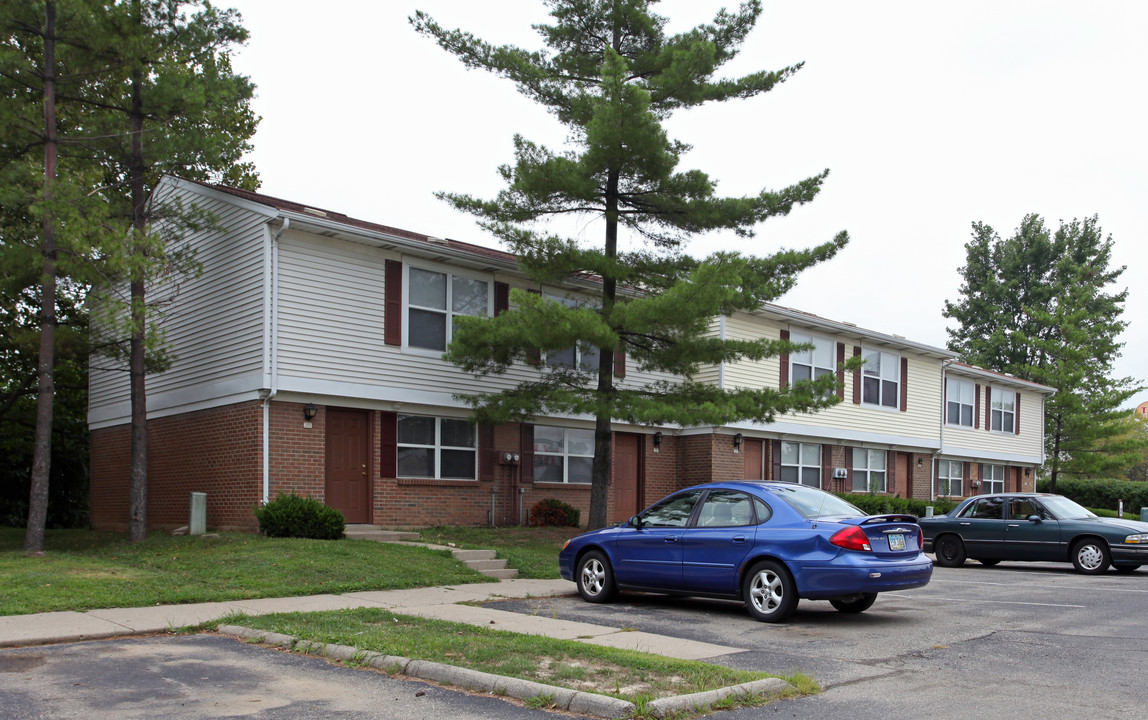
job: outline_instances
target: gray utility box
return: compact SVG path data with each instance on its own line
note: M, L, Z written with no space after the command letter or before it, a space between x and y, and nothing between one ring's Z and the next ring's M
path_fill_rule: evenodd
M1140 520L1144 522L1148 522L1148 508L1140 508Z
M191 492L190 507L189 535L199 535L206 533L206 507L207 497L206 493L200 492Z

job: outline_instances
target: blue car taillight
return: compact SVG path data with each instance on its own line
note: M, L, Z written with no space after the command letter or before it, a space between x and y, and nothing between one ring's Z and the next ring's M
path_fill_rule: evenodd
M871 552L872 550L867 534L858 526L850 526L840 530L830 537L830 544L843 548L853 550Z

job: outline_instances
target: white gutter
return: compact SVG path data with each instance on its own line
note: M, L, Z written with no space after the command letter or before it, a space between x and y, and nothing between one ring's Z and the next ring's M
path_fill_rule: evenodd
M270 403L278 393L278 348L277 344L278 314L279 239L290 226L290 218L284 218L281 228L271 237L270 226L265 226L265 237L270 236L265 249L264 268L264 318L266 333L264 341L265 361L265 382L268 389L263 398L262 415L262 453L263 457L262 470L262 501L265 505L269 501L270 479Z

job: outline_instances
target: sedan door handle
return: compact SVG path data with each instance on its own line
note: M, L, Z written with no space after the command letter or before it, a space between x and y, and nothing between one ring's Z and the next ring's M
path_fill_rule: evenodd
M745 542L745 537L743 536L736 536L732 538L732 542L736 544L744 544Z
M664 542L667 543L676 543L678 539L676 536L669 537L669 536L664 538Z

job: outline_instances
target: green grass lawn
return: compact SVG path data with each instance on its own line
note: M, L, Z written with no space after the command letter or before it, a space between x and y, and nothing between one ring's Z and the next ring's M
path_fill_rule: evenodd
M170 536L155 532L144 542L132 545L125 535L78 530L53 530L46 533L45 556L28 556L22 551L24 530L15 528L0 529L0 616L51 611L185 603L447 585L490 581L465 567L444 551L372 541L327 541L273 538L237 533L225 533L218 536Z
M636 703L640 710L644 702L666 696L688 694L775 676L766 673L738 670L703 662L673 659L645 653L423 618L396 615L382 609L364 608L331 612L229 617L225 622L290 635L307 640L346 645L390 655L431 661L564 687L616 696ZM790 696L820 691L815 681L802 673L784 678L795 687ZM762 700L733 702L734 705L759 704Z

